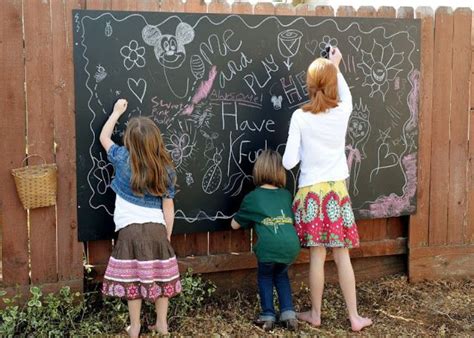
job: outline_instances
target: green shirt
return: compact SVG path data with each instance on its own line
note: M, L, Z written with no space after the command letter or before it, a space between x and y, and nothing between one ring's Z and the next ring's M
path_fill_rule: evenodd
M291 264L298 256L300 249L300 244L293 223L294 216L291 209L292 197L289 191L281 188L277 189L271 189L259 187L246 195L237 214L233 218L244 228L254 227L258 239L253 248L259 262L270 262L287 264Z

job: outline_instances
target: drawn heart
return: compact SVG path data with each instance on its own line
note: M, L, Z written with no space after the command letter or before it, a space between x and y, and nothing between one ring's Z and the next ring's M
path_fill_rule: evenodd
M399 159L398 155L390 151L388 144L384 143L383 143L379 146L377 156L377 167L375 168L371 171L369 181L372 182L372 177L374 174L377 175L381 169L387 169L398 165Z
M138 100L142 103L144 97L146 92L147 86L147 82L143 79L141 77L138 81L132 78L128 78L127 83L128 86L130 90Z
M388 144L381 144L378 150L378 153L380 161L379 167L382 168L386 168L391 167L397 165L398 161L398 155L392 152L391 153Z
M358 52L361 45L361 37L359 36L349 36L348 39L349 42Z
M315 55L316 51L318 47L318 42L315 40L311 40L313 41L310 41L305 44L305 48L313 55Z

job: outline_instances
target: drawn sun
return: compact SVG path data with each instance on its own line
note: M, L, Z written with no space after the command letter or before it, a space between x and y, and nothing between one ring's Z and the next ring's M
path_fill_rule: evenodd
M404 60L404 52L396 53L391 42L388 45L384 46L378 43L374 39L372 49L369 53L362 49L362 62L357 64L359 68L361 68L365 76L365 79L362 85L371 87L371 92L368 97L373 97L378 91L382 96L383 101L385 100L385 96L389 88L389 82L393 81L397 75L402 69L398 68Z

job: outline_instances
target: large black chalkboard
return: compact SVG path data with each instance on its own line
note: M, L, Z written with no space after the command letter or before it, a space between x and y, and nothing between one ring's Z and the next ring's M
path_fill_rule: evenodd
M245 192L252 190L251 169L260 148L272 147L283 153L291 113L307 100L305 84L306 68L314 58L323 55L328 44L339 47L344 56L341 68L351 88L354 106L347 137L347 156L351 170L350 191L356 216L362 218L395 216L412 213L415 209L419 72L419 22L415 20L387 19L225 15L83 11L73 11L77 141L77 170L79 237L81 241L109 238L113 235L114 194L109 187L114 172L98 142L98 135L118 97L129 99L129 109L116 128L114 138L119 144L128 118L139 115L152 117L160 127L177 168L179 189L176 199L176 233L226 229ZM289 174L288 187L294 192L297 175L296 171Z

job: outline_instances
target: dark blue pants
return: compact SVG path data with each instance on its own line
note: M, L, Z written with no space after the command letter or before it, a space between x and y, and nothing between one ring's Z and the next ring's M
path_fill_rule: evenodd
M262 311L260 315L260 320L276 320L276 315L273 303L273 288L276 288L278 296L280 311L280 320L284 320L296 318L292 301L292 293L288 275L288 271L289 265L278 263L266 263L258 262L258 285Z

